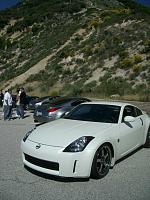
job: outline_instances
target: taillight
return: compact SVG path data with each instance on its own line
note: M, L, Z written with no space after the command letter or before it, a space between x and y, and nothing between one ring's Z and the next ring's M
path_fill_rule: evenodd
M50 112L54 112L60 108L61 107L57 108L53 107L55 108L50 108L50 109L46 111Z

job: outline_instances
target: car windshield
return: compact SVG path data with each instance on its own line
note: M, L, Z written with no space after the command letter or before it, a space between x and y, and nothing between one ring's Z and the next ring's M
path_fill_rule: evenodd
M96 122L113 123L118 123L119 116L120 112L120 106L111 105L97 104L83 104L78 106L62 118L74 120L89 121Z

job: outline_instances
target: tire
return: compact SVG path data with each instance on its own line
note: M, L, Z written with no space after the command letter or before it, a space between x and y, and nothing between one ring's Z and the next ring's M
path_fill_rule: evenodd
M92 165L91 172L91 177L95 179L100 179L106 176L108 173L111 165L112 155L110 146L107 144L105 144L98 148L98 149L95 154Z
M146 141L144 145L145 148L150 148L150 126L147 133Z

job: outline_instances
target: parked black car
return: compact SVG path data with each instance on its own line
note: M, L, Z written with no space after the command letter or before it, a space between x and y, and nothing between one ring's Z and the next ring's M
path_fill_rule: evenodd
M26 98L25 103L26 101L25 105L25 109L29 109L29 105L31 101L36 100L40 99L39 98L38 96L28 96L27 94Z
M34 122L38 122L43 123L55 120L62 117L65 113L71 110L76 106L82 103L86 102L90 102L91 100L86 98L78 97L62 97L58 98L54 101L51 103L44 105L39 106L35 108L34 115L33 114L34 120Z

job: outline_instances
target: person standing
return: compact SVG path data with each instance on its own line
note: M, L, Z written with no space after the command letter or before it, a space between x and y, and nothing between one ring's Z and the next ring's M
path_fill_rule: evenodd
M3 105L4 94L3 93L1 89L0 92L0 107L4 106Z
M21 117L21 113L20 102L20 96L21 92L19 88L17 89L16 100L16 117L20 117L19 118Z
M24 117L24 110L26 103L26 93L24 89L24 88L19 89L21 90L20 97L20 104L21 116L22 120Z
M9 89L5 92L4 97L3 106L4 116L4 120L8 120L6 119L10 120L11 119L12 109L12 99L11 90Z

